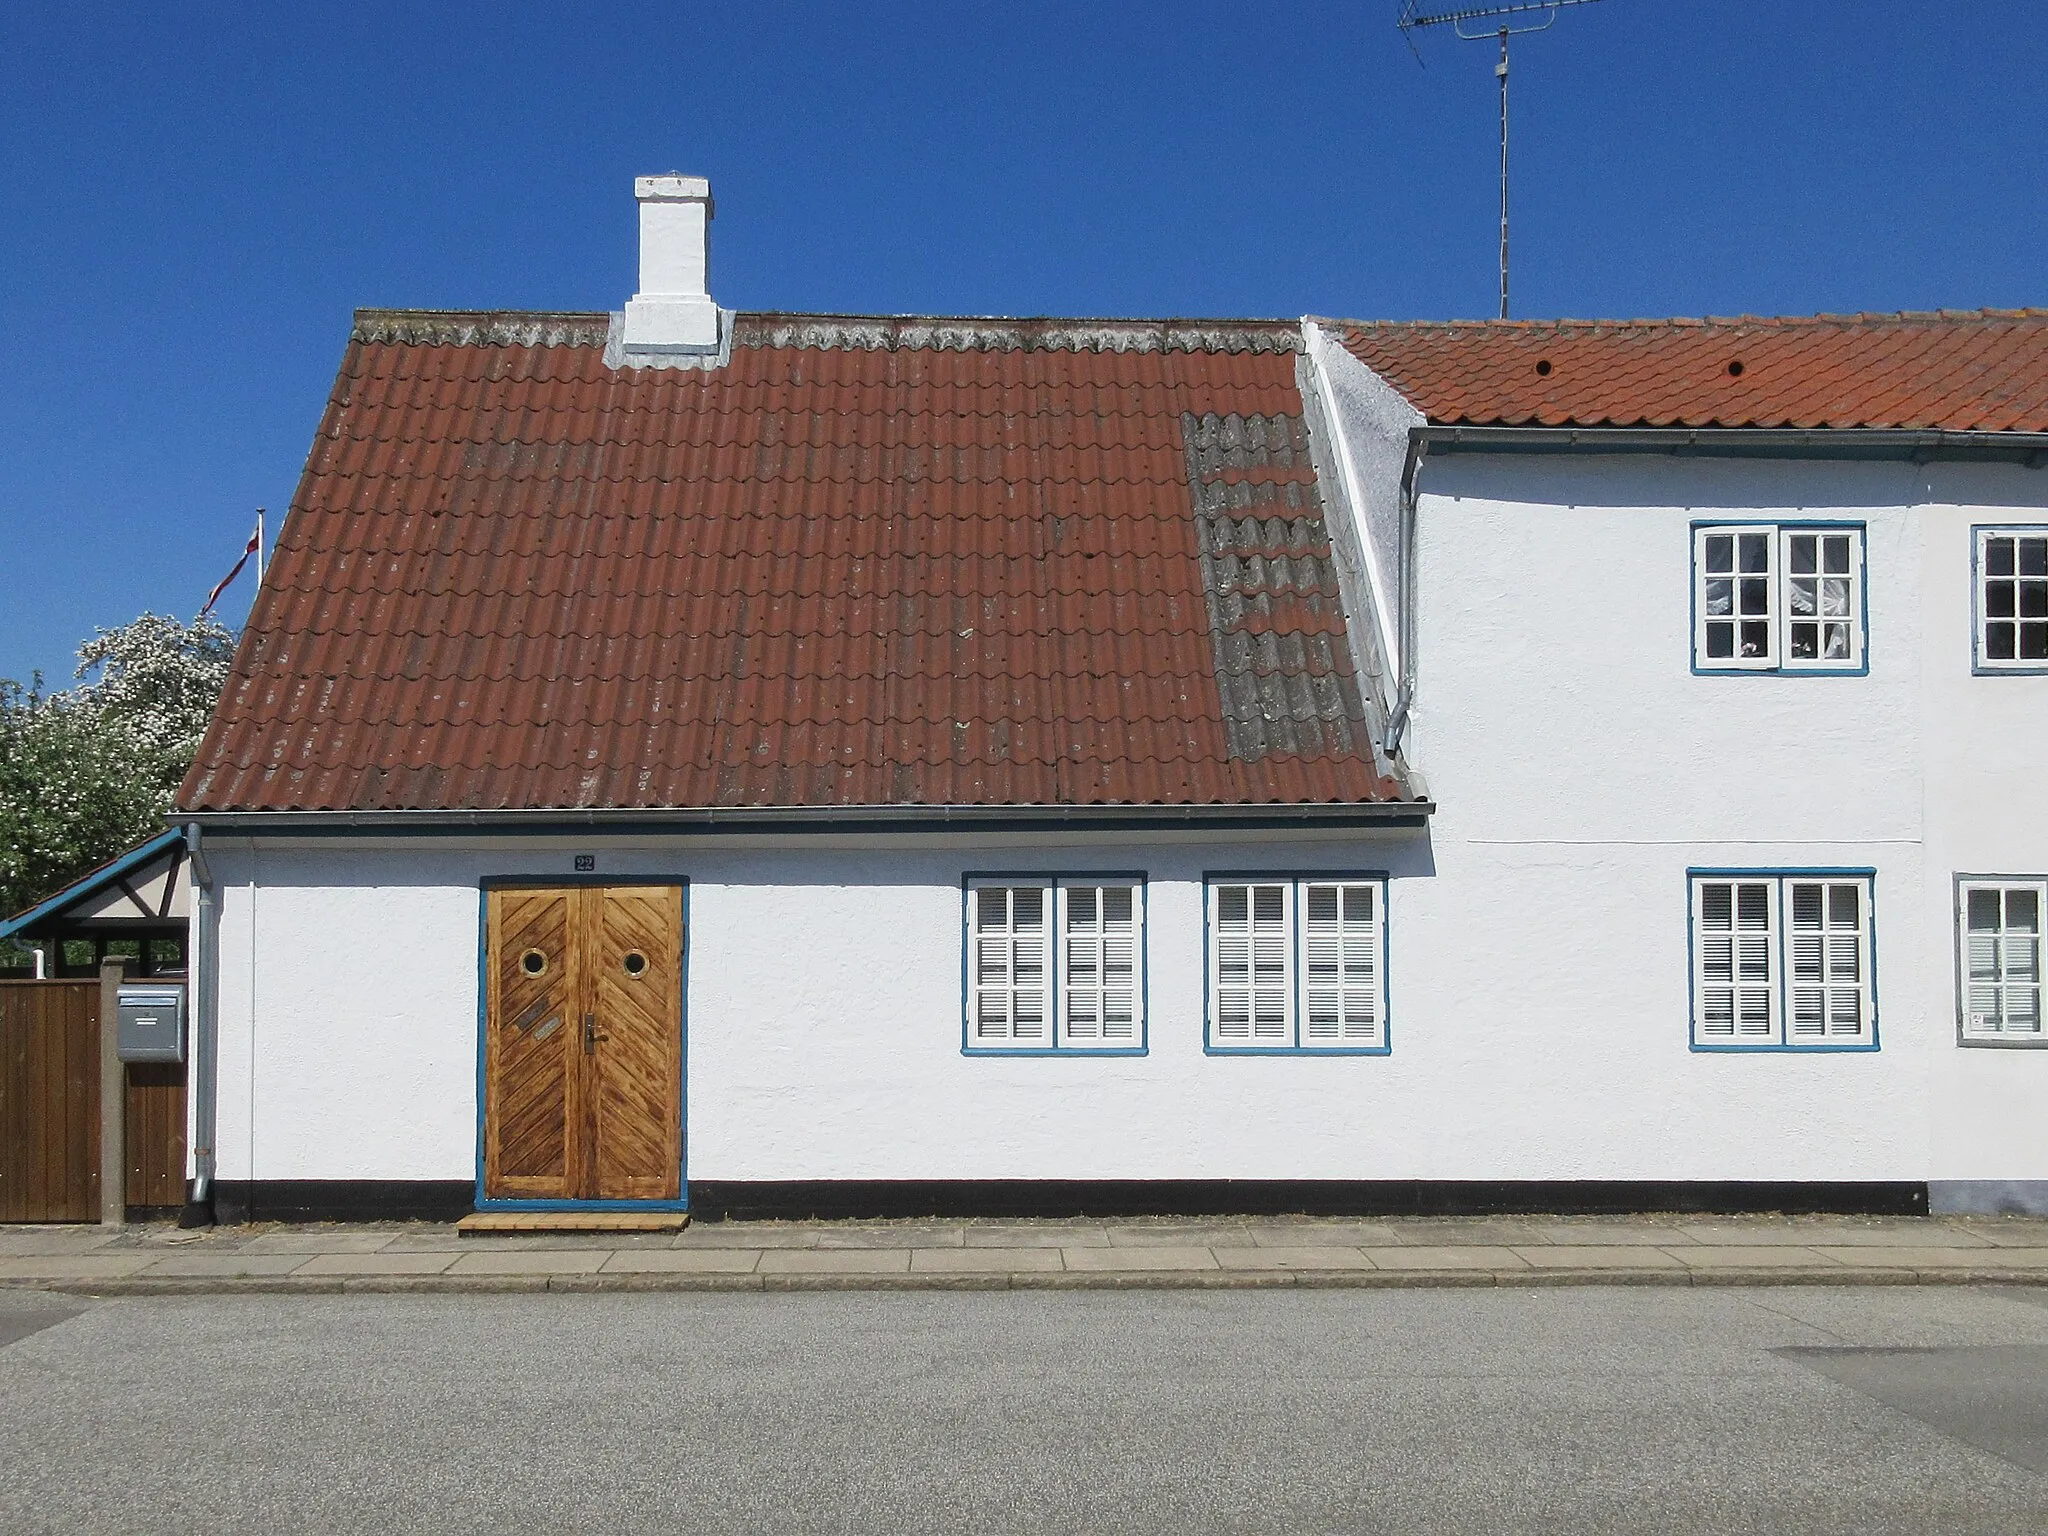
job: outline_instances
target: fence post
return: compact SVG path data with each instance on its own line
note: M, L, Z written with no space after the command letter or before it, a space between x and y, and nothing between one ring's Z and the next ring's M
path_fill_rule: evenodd
M128 964L124 956L103 958L100 968L99 1029L100 1087L100 1124L99 1147L101 1225L118 1227L125 1224L127 1160L125 1142L126 1098L126 1070L117 1051L118 994Z

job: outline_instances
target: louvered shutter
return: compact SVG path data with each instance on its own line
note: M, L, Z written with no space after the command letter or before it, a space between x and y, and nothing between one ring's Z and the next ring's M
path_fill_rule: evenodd
M1005 884L976 883L969 890L969 1047L1051 1048L1050 932L1053 893L1049 882Z
M1779 1039L1776 1014L1775 939L1776 882L1772 880L1701 879L1695 882L1694 926L1695 1014L1697 1037L1701 1044L1768 1044Z
M1222 882L1212 885L1210 1037L1215 1048L1289 1048L1295 1044L1292 1011L1292 890L1290 882Z
M1964 1036L1994 1039L2038 1039L2043 1037L2041 928L2048 901L2048 883L1967 884L1963 889Z
M1308 883L1302 887L1302 941L1303 1045L1308 1048L1369 1048L1381 1043L1380 889L1376 883Z
M1062 882L1059 890L1061 943L1063 951L1060 1045L1074 1048L1127 1049L1138 1047L1142 1038L1140 958L1142 951L1143 900L1136 885Z
M1856 1044L1869 1038L1868 900L1862 881L1787 880L1787 934L1788 1044Z

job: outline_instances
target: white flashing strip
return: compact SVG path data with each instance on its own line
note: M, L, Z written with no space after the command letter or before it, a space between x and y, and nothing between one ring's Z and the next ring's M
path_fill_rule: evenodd
M1382 379L1349 355L1314 319L1304 318L1302 324L1308 368L1304 375L1316 394L1315 408L1329 427L1336 451L1340 483L1337 489L1352 531L1373 600L1374 618L1391 685L1404 675L1399 632L1399 593L1390 586L1378 561L1364 520L1365 482L1357 462L1357 454L1343 418L1330 366L1334 348L1348 366L1385 391L1387 402L1421 426L1425 419Z

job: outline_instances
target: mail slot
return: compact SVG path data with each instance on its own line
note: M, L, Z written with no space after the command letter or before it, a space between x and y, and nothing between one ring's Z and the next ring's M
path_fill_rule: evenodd
M180 1063L185 1059L185 988L177 985L123 985L118 990L116 1046L119 1059L124 1062Z

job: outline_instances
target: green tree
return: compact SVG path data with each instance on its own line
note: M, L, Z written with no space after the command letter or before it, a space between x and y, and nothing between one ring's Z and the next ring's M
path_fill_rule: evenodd
M45 695L39 675L28 685L0 678L0 914L16 913L160 828L226 679L234 638L211 617L184 622L147 612L129 625L98 632L79 648L75 688Z

